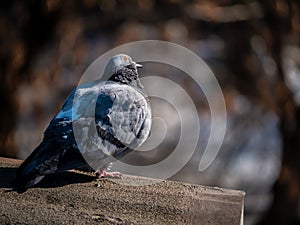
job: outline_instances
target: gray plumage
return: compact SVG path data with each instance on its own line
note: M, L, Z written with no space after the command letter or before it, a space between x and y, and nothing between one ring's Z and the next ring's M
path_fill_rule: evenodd
M16 178L14 183L16 187L25 189L37 183L46 175L58 172L87 166L87 162L94 168L104 168L111 162L122 157L132 150L141 145L149 136L151 125L151 111L148 99L145 94L144 89L140 82L136 68L142 65L136 64L128 55L120 54L113 57L108 63L105 70L104 75L110 75L108 81L103 82L99 80L81 85L72 91L65 101L61 110L52 120L44 133L44 137L41 143L21 165L17 172Z

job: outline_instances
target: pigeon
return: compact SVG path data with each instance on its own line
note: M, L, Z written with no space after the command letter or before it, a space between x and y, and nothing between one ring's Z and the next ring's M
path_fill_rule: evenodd
M151 109L149 100L140 81L138 73L138 69L141 65L133 61L130 56L123 54L118 54L111 58L105 68L103 77L110 77L107 81L98 80L80 85L72 91L66 99L59 113L53 118L45 131L42 142L20 166L17 171L13 186L25 190L41 181L47 175L72 169L76 169L85 167L94 168L99 178L104 177L119 177L122 175L117 172L107 172L112 162L121 158L138 147L149 137L151 128Z

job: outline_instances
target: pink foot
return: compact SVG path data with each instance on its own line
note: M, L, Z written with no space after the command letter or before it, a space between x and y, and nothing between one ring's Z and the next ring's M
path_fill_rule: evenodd
M98 169L97 171L98 177L98 179L103 178L111 178L120 179L122 178L122 174L118 172L108 172L102 169Z

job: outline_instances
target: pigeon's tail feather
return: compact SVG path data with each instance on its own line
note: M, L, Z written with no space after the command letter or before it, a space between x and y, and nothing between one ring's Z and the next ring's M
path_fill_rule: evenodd
M71 169L73 169L87 165L83 157L80 152L75 150L69 144L63 145L58 142L48 138L44 138L42 142L31 154L20 166L17 171L15 179L12 184L14 188L19 188L26 189L38 183L47 175Z
M34 151L25 159L18 169L16 175L17 177L22 176L22 175L28 168L32 163L36 157L37 153L41 150L43 146L41 145L44 143L42 143L37 147L36 147Z
M32 176L28 175L29 176L17 177L13 180L11 184L13 188L19 192L21 192L25 191L30 187L36 184L41 181L44 177L44 175L40 176L34 175L36 176L31 175Z
M45 175L40 174L37 168L38 164L37 160L36 159L38 154L45 146L42 142L31 154L20 166L17 171L16 176L12 183L13 187L20 189L26 189L34 185L40 181Z

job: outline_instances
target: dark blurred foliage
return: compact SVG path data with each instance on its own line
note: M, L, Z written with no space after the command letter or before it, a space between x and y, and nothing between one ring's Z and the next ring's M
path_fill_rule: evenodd
M1 103L0 118L1 123L0 134L0 156L18 157L25 158L41 138L41 133L53 115L58 111L65 96L76 85L87 66L98 56L117 45L137 40L156 39L171 41L190 48L202 57L213 69L222 87L228 111L230 134L224 139L233 156L246 149L255 136L259 142L253 147L261 150L268 139L266 135L270 133L273 139L277 137L272 130L278 129L282 148L282 155L279 175L273 187L273 199L267 211L261 216L260 224L299 224L300 170L300 123L299 106L300 80L299 76L300 54L300 2L296 0L277 0L247 1L221 0L217 1L201 0L167 0L163 1L145 0L102 0L64 1L52 0L36 1L32 0L22 1L0 1L0 99ZM220 166L227 169L232 157L224 154L220 160ZM218 173L210 184L222 184ZM258 152L264 162L271 156ZM185 80L185 85L192 90L193 86ZM271 146L266 145L266 152Z

